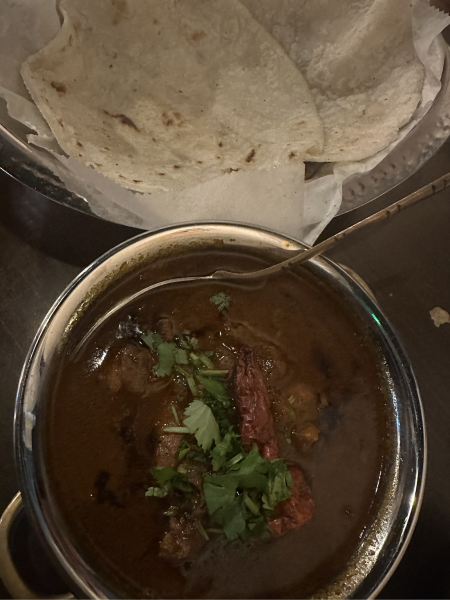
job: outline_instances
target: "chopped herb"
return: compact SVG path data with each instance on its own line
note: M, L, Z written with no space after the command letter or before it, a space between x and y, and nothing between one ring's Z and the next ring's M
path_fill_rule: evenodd
M219 475L206 474L204 477L204 484L203 488L208 511L213 520L223 527L225 533L229 539L235 539L244 532L246 525L245 519L242 513L241 503L241 499L237 494L237 482L235 478Z
M233 428L229 428L229 431L224 435L223 440L212 449L210 453L212 459L212 463L214 471L218 471L231 460L237 456L240 456L239 460L245 456L241 451L241 446L238 435L234 432Z
M156 352L157 351L157 347L164 341L162 337L158 334L154 332L148 332L147 334L143 334L141 337L142 341L152 350Z
M186 448L182 448L184 449L179 450L178 455L178 459L181 460L190 452L190 448L189 446Z
M186 475L177 471L172 467L155 467L150 470L152 474L159 484L159 487L149 487L145 495L147 496L164 497L177 490L184 493L192 494L198 492L198 488L190 482Z
M245 459L245 454L242 452L240 452L240 453L236 455L226 463L226 467L228 468L236 464L242 460L244 457Z
M288 399L288 401L291 405L292 404L295 402L295 398L292 394Z
M157 346L156 350L158 354L159 362L158 366L154 370L155 374L159 377L167 376L172 373L172 369L175 363L175 352L176 346L172 343L162 342Z
M260 514L260 508L251 498L247 491L244 491L243 498L243 500L248 509L255 515L259 516Z
M190 352L190 358L194 364L198 365L202 364L199 356L193 352Z
M221 468L226 468L225 472L205 475L203 489L208 511L213 521L222 526L228 539L234 539L251 535L261 535L266 529L266 517L270 516L278 503L290 497L292 480L284 460L280 459L269 461L260 456L258 449L255 445L249 454L240 453L230 460L228 464L222 461L219 445L210 452L214 463L218 459L214 456L215 452L219 457Z
M186 336L186 340L190 348L194 349L194 350L198 348L198 339L192 336Z
M176 365L175 368L176 371L181 374L187 378L191 376L191 373L185 369L181 367L178 365Z
M278 459L268 462L268 467L267 480L265 492L262 498L264 508L269 511L274 510L278 503L290 497L291 495L292 477L283 459Z
M210 298L210 302L215 305L216 305L219 311L223 311L224 309L228 308L231 302L231 297L226 294L223 292L219 292Z
M189 364L189 358L186 349L178 348L174 347L174 354L175 362L178 364L183 364L185 365Z
M169 433L180 433L178 434L190 433L190 431L188 427L178 426L169 426L163 428L163 431Z
M209 540L210 539L201 522L197 520L196 519L195 524L199 532L205 540Z
M199 358L204 365L207 369L214 369L214 364L208 356L207 353L203 353L199 355Z
M222 377L228 375L229 371L230 370L222 370L206 369L202 369L204 370L199 370L198 373L200 376L213 377Z
M195 435L198 443L205 451L209 449L214 441L217 445L221 442L221 438L218 424L210 408L205 403L200 400L194 400L186 409L185 414L187 417L184 421L185 426L189 429L189 432Z
M169 494L169 490L170 490L169 486L166 486L162 487L149 487L144 495L147 496L159 497L161 498L165 497Z
M176 365L175 369L186 378L186 381L191 392L194 397L198 397L200 395L196 385L195 382L194 378L190 372L184 369L177 365Z
M180 426L180 422L178 414L176 409L174 405L171 405L171 407L175 420L176 424L179 426Z
M196 379L203 385L205 389L224 405L229 406L231 400L229 396L225 385L222 381L214 379L197 374Z

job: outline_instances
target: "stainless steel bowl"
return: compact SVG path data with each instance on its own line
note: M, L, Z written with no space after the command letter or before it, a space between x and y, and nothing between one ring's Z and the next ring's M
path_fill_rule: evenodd
M158 269L167 257L176 257L194 247L213 249L220 254L221 249L236 249L245 253L257 253L273 262L286 258L303 246L298 242L268 231L236 225L212 224L161 230L151 234L142 234L110 251L81 273L54 304L41 326L28 355L21 377L16 403L15 428L15 446L21 493L34 526L41 532L49 549L75 593L94 598L113 598L114 594L70 542L48 487L41 443L46 396L45 392L51 368L58 355L67 344L73 344L86 327L111 307L121 293L121 280L147 263L156 280L160 280L163 271ZM307 267L344 297L351 310L358 314L378 349L382 374L385 380L388 399L390 445L382 483L384 492L376 515L363 533L351 559L342 573L327 588L317 592L317 597L342 598L348 597L367 598L376 596L391 575L405 551L416 521L422 498L426 459L425 431L420 398L412 370L401 344L377 305L363 287L342 268L325 258L310 261Z

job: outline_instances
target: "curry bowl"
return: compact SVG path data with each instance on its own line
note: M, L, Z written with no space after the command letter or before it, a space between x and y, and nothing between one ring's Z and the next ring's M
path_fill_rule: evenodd
M129 344L134 370L144 354L148 362L153 343L162 319L150 334L141 323L148 305L189 327L172 339L200 341L200 349L212 338L229 345L232 360L239 356L236 328L241 308L248 319L279 320L279 329L265 331L271 356L254 353L264 368L270 394L291 395L273 413L281 456L297 449L306 482L302 494L315 509L295 532L273 526L279 507L239 489L235 498L247 500L245 511L266 511L260 539L250 537L254 520L235 531L211 513L195 532L205 536L198 556L177 547L167 559L166 529L175 522L174 507L162 503L168 488L158 487L148 474L153 464L141 458L159 453L163 434L151 434L150 417L141 418L148 429L141 447L134 413L126 404L127 397L148 407L155 389L162 399L167 385L178 385L183 374L198 357L196 348L187 344L182 364L176 365L178 379L170 384L160 364L148 366L142 387L136 370L128 381L110 369L129 352L120 347L110 359L105 338L88 339L99 320L124 298L153 283L178 276L202 275L220 268L243 270L279 262L303 247L299 242L266 230L218 223L166 229L137 236L110 251L81 273L54 304L38 332L23 369L16 402L15 446L21 493L30 519L74 594L94 598L135 597L283 597L367 598L376 596L395 569L411 537L422 500L426 460L425 429L419 393L409 361L394 331L369 293L345 269L324 258L317 258L287 275L315 294L331 299L317 319L328 325L316 328L314 316L282 280L269 280L241 290L219 283L207 290L166 290L161 297L144 299L114 325L114 344ZM170 435L181 435L187 430L182 421L183 394L192 392L194 400L201 403L206 376L223 376L225 383L238 386L237 366L224 369L225 355L214 365L218 348L203 351L206 369L197 372L193 392L191 382L174 404L175 426L162 429ZM326 461L327 448L342 448L342 454L360 466L346 470L359 470L367 480L360 500L345 499L338 488L352 485ZM103 442L114 434L107 460L126 465L127 476L139 465L139 477L120 496L112 469L105 467L93 481L89 474ZM306 391L289 392L294 375L316 370L324 390L313 393L317 413L301 426L286 425L288 419L304 418ZM279 374L280 354L274 353L285 332L302 357L310 346L314 362ZM341 381L345 370L360 384L362 375L353 373L367 353L374 386L370 393ZM355 326L355 333L339 330L335 355L325 356L318 346L331 335L339 313ZM241 442L254 441L242 454L260 451L260 464L280 461L256 436L247 439L241 425ZM353 404L367 438L373 439L375 467L356 430L346 427ZM372 402L371 394L379 397L380 416L370 426L364 402ZM230 572L225 571L233 563L236 576L251 579L247 589L232 587ZM318 530L317 558L307 556L303 545ZM74 504L84 477L93 492L79 505ZM222 328L215 338L201 321L216 320ZM83 387L83 378L88 369L100 392ZM277 564L271 576L257 575L257 565ZM352 335L358 338L354 357L345 362ZM177 441L178 476L186 477ZM224 579L218 588L217 563L223 560ZM279 575L293 579L289 585L272 585ZM79 348L87 338L89 359ZM174 309L170 303L172 295L181 298ZM257 334L246 331L246 345ZM321 339L308 341L305 330ZM203 479L218 477L203 471ZM160 540L145 543L145 535ZM160 514L149 507L162 506ZM324 472L314 472L316 462ZM334 514L326 522L326 510ZM244 319L238 325L241 337ZM289 380L285 389L279 381Z

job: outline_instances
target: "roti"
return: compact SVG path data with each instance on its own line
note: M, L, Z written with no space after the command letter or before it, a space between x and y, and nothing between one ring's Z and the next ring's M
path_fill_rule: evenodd
M278 43L237 0L80 0L63 0L59 7L64 22L55 40L24 63L22 73L26 86L64 151L84 162L125 187L144 192L156 190L181 190L235 171L262 170L303 162L305 155L319 156L323 145L323 128L311 93L305 79Z
M410 0L268 0L241 0L252 14L281 45L304 75L312 91L324 128L325 142L323 151L320 156L309 154L309 160L322 162L357 161L368 157L383 149L397 139L401 127L409 122L421 99L424 77L424 69L414 48L412 33L412 8Z

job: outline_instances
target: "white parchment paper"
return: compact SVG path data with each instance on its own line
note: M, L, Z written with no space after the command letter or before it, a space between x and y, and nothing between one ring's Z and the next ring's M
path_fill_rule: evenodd
M24 125L35 133L28 135L28 140L56 157L60 164L48 160L48 165L70 190L88 201L92 211L104 218L149 230L170 225L206 221L221 221L240 222L266 227L294 237L312 244L339 209L342 197L342 185L348 177L368 171L378 164L392 149L420 120L430 107L439 90L444 58L443 40L438 36L450 22L450 17L428 5L426 0L413 0L413 25L415 49L425 68L425 80L421 101L411 122L402 129L398 140L376 155L358 163L335 163L332 172L305 183L303 170L295 166L287 166L267 172L233 173L177 193L163 192L148 194L135 193L123 188L74 159L64 156L47 124L27 93L20 76L20 68L24 60L47 44L55 35L60 25L54 0L0 0L0 96L6 103L7 111L0 109L0 120L13 134L22 139L24 135Z

